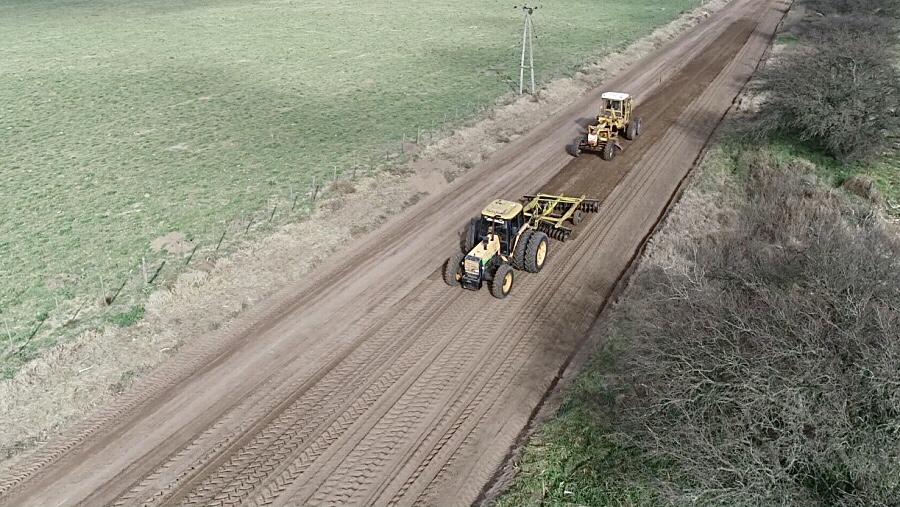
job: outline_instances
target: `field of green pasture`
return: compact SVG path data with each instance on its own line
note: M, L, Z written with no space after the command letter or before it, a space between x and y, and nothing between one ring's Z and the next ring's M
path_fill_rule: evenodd
M355 166L383 166L387 151L421 132L440 131L474 116L510 94L517 84L522 12L507 1L467 0L440 3L415 0L354 2L335 0L146 0L6 0L0 6L0 187L0 365L6 378L40 349L89 326L127 325L142 316L141 298L153 285L133 284L142 256L154 273L167 254L150 251L151 240L174 231L183 232L195 244L217 244L226 230L244 232L254 223L296 220L303 201L292 214L287 212L313 183ZM557 0L535 12L536 60L539 82L570 73L594 56L621 48L701 1L697 0ZM169 257L166 270L184 264L184 258ZM108 307L96 303L120 293Z

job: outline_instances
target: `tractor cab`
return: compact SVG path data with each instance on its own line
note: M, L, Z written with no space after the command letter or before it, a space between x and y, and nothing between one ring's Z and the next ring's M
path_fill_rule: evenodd
M632 105L632 99L630 95L626 93L614 92L606 92L601 95L601 102L598 120L602 122L603 118L620 119L630 117Z
M493 240L495 235L499 245L499 253L507 257L511 256L516 237L524 224L523 205L515 202L498 199L490 203L482 212L476 240L485 245Z

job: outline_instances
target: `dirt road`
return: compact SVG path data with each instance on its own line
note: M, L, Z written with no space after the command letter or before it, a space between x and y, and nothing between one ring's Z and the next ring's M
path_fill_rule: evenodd
M458 180L444 192L425 199L323 266L310 279L280 294L222 332L202 338L143 382L36 452L5 463L0 473L0 505L450 505L467 505L476 499L598 314L613 287L656 222L712 132L759 61L790 1L786 0L736 0L667 47L642 60L605 87L634 93L645 132L611 163L589 155L571 160L564 149L597 108L599 91L569 107ZM509 298L495 301L486 290L477 293L449 288L440 280L439 267L458 247L457 231L493 197L516 198L536 190L582 194L603 199L600 214L589 215L570 242L552 243L548 264L540 274L520 274Z

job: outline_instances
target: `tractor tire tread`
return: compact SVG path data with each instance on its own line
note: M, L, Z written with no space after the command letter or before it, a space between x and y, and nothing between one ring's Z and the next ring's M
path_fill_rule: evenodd
M503 299L508 295L511 290L515 277L513 268L508 264L499 264L490 283L490 292L492 296L499 299ZM513 279L508 291L504 292L504 281L508 273Z
M519 239L512 257L511 263L514 269L521 270L525 269L526 252L528 241L534 233L534 230L529 229L529 230L524 231Z
M532 273L538 273L546 262L546 252L543 261L539 264L537 259L537 255L541 242L546 243L546 248L549 249L549 237L543 232L537 232L531 236L526 247L525 264L525 270Z
M442 276L445 283L450 286L459 286L461 282L457 279L457 275L461 273L462 269L461 264L466 255L462 253L458 253L452 257L448 258L443 267Z

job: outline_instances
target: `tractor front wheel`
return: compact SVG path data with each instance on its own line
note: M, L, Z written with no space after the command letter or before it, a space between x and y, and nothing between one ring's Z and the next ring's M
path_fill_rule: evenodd
M601 157L603 160L610 161L614 158L616 154L615 149L615 144L611 141L605 144L603 149L601 153Z
M507 264L501 264L497 269L491 282L490 291L492 296L499 299L505 298L511 290L513 284L514 274L513 268Z
M570 155L574 157L579 157L582 152L580 147L581 141L581 136L574 139L569 148Z
M529 239L526 249L525 266L526 271L533 273L539 272L545 263L548 251L549 242L548 237L544 232L538 231L533 234Z
M462 262L466 254L459 253L447 260L443 268L443 279L448 286L459 286L461 282L463 270L462 266Z

